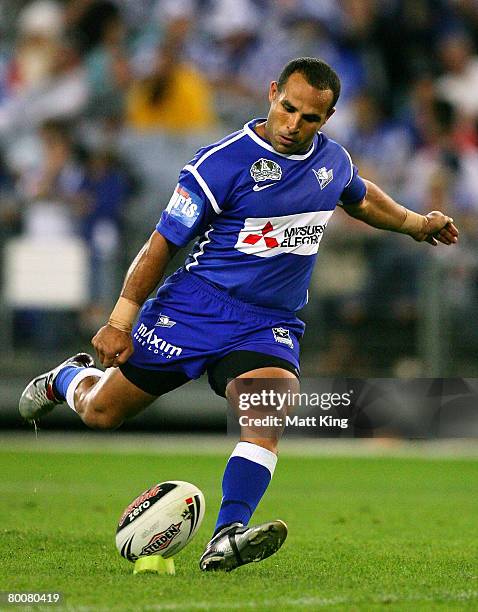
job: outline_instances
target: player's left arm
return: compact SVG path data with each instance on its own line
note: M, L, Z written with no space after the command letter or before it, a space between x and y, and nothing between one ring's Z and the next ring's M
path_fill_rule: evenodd
M351 216L377 228L407 234L419 242L425 241L435 246L440 242L446 245L455 244L458 239L458 229L454 224L452 218L439 211L432 211L426 215L422 215L410 210L398 203L376 185L370 181L362 179L366 187L365 197L359 202L350 204L343 203L342 208Z

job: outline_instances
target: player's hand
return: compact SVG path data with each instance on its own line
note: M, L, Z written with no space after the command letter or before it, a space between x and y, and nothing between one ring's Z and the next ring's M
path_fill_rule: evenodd
M97 353L101 364L105 367L116 367L126 362L134 351L131 334L117 329L109 325L105 325L96 333L91 342Z
M425 241L434 246L436 246L439 242L446 245L449 245L457 243L459 234L457 227L453 224L453 219L438 211L432 211L425 216L426 220L426 224L422 230L411 236L419 242Z

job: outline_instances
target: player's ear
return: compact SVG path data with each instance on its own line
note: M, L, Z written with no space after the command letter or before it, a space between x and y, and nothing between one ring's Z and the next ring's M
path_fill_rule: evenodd
M279 90L278 88L278 84L275 80L270 83L269 92L269 102L272 103L276 98Z

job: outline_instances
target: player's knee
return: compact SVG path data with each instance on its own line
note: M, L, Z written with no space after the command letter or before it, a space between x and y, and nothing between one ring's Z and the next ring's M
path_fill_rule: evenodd
M260 446L276 454L277 454L279 441L278 439L271 439L269 440L263 440L259 441L258 446Z
M92 429L105 430L113 430L120 426L124 420L122 416L110 409L109 410L104 407L98 406L86 411L83 415L83 420L86 425Z
M248 443L254 444L272 452L276 454L278 453L279 438L271 437L260 437L252 436L254 437L242 434L241 437L241 441L250 442Z

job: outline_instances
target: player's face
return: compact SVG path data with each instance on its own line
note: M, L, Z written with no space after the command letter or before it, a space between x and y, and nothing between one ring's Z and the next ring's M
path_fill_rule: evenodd
M269 91L269 100L271 105L267 121L264 127L264 135L270 142L276 151L285 154L293 154L307 150L311 144L315 135L335 111L332 107L333 94L331 90L320 90L310 85L300 73L293 73L280 91L276 82L272 82Z

